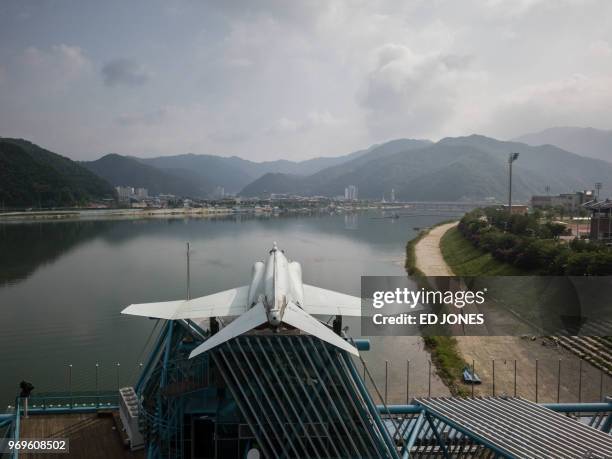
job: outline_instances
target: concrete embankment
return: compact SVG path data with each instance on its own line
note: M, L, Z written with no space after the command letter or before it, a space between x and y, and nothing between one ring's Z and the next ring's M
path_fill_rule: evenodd
M202 217L224 215L232 214L232 210L228 208L210 209L212 208L169 208L167 209L94 209L72 210L11 212L0 213L0 221L25 220L48 220L71 219L123 218L152 218L159 217L163 218L174 217Z

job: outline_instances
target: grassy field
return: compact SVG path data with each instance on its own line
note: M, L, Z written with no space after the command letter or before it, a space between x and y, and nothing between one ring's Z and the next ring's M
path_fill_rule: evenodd
M446 232L441 241L441 251L446 262L451 268L454 273L459 276L480 276L484 275L493 276L508 276L525 275L525 272L511 265L496 260L489 254L473 246L470 241L464 238L456 227Z

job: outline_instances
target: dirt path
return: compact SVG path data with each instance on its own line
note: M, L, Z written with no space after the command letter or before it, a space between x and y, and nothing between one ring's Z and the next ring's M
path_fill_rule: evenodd
M474 394L479 395L505 394L514 395L516 386L516 394L531 400L542 402L557 402L597 401L612 392L612 379L585 361L581 363L578 357L561 347L554 345L547 340L540 338L509 336L459 336L457 339L459 352L468 364L474 362L477 374L482 378L482 385L475 387ZM427 276L446 276L453 275L452 271L445 261L440 249L440 241L445 232L457 224L451 223L434 228L418 242L415 248L416 266Z
M415 247L415 253L416 267L427 276L452 276L453 272L444 260L440 248L440 241L443 235L450 229L456 226L459 222L453 222L435 227L418 242Z

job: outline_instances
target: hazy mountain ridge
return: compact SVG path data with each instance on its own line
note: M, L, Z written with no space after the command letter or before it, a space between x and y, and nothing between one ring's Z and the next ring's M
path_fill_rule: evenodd
M580 156L550 145L535 147L517 142L506 142L478 135L446 139L424 146L413 144L413 148L390 154L380 154L376 149L337 168L329 168L307 177L288 180L278 176L265 176L245 187L240 194L247 196L254 196L266 193L288 193L331 196L342 195L345 187L351 184L358 185L360 198L380 199L384 194L388 199L392 188L399 200L440 200L481 199L493 197L504 201L507 191L507 157L510 152L520 152L521 156L514 166L514 195L516 199L527 200L532 194L543 193L547 184L553 193L568 192L591 188L596 181L603 181L612 174L612 164L599 160ZM283 184L277 189L273 188L275 184Z
M178 169L164 170L145 164L133 158L116 154L108 154L97 160L80 163L94 173L103 178L114 186L130 186L147 188L150 194L168 193L183 196L201 198L205 197L213 191L213 186L200 177L195 176L191 171Z
M189 154L148 158L132 158L142 163L164 170L189 170L193 178L197 178L214 186L222 186L227 193L236 193L253 181L268 173L283 173L293 175L310 175L328 167L338 165L364 154L370 149L353 152L346 155L330 157L319 157L297 162L282 159L273 161L257 162L244 159L236 156L226 157L202 154Z
M3 207L55 207L84 205L88 201L114 197L114 192L110 184L78 163L60 155L40 147L26 140L9 138L0 138L0 202Z
M342 156L295 162L282 160L257 163L240 158L192 154L144 159L111 154L94 161L78 163L50 152L26 141L14 139L0 139L0 190L7 206L19 201L22 206L37 205L32 196L47 193L49 205L66 205L112 195L110 184L148 188L150 194L169 193L185 197L206 198L213 194L216 186L223 186L228 194L242 186L242 196L262 196L274 193L333 196L343 195L345 187L351 184L358 185L360 198L379 199L384 196L389 199L392 188L397 198L403 200L473 200L493 197L505 201L507 190L507 157L510 152L520 152L520 157L514 166L514 197L525 202L532 194L544 193L547 185L553 194L593 188L595 182L604 182L612 175L612 164L596 159L580 156L551 145L531 146L519 142L503 141L478 135L464 137L445 138L436 143L422 140L398 139ZM308 176L285 171L316 170ZM43 160L33 160L28 152L35 152ZM601 195L609 195L612 191L604 188ZM21 191L30 198L17 197ZM47 177L46 186L38 177ZM331 166L318 170L323 163Z
M607 161L612 163L612 130L603 130L587 127L588 128L576 127L553 127L537 132L529 133L513 139L533 146L549 144L577 154Z
M325 169L306 177L294 176L285 178L278 174L267 174L256 180L243 189L240 194L246 196L254 196L266 193L293 193L307 195L315 195L334 196L344 194L344 187L357 181L366 186L365 180L359 180L352 174L358 174L364 171L363 166L371 162L382 161L385 157L390 156L413 149L423 148L432 143L426 140L397 139L372 147L351 160Z

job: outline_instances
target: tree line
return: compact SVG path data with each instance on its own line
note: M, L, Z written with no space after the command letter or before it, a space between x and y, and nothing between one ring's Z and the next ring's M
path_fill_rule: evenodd
M523 215L509 215L507 210L493 208L475 209L461 219L458 228L464 237L477 247L489 253L497 260L511 264L529 273L545 275L612 275L612 249L601 242L574 239L567 243L560 240L560 236L568 232L567 226L563 224L544 220L539 212Z

